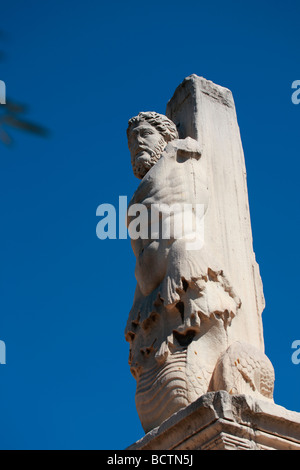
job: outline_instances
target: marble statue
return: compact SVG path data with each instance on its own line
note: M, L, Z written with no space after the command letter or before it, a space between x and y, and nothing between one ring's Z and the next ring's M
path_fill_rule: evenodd
M147 432L209 391L224 390L232 394L250 394L273 401L274 370L264 351L260 316L263 308L260 279L253 253L248 208L240 207L247 198L244 167L238 168L242 148L235 149L231 141L236 141L237 135L230 135L233 127L228 126L228 115L236 127L233 101L229 91L197 76L190 76L183 82L168 105L167 116L153 112L142 112L129 120L127 134L133 172L141 181L129 204L127 219L128 226L138 215L139 204L146 207L148 215L148 233L130 239L136 260L135 272L137 283L133 303L126 326L126 339L130 344L129 362L131 371L137 382L136 395L136 406L143 428ZM228 134L222 130L221 121L227 123ZM167 236L163 236L163 228L167 226ZM232 205L222 209L224 202ZM194 103L203 105L198 109ZM215 178L219 178L217 188Z

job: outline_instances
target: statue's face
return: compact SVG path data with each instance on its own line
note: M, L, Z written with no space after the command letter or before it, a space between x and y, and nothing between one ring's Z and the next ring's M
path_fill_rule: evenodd
M135 176L141 179L156 162L159 158L166 145L166 143L164 139L157 129L150 124L144 121L142 121L130 129L128 139L128 144L131 155L131 162Z

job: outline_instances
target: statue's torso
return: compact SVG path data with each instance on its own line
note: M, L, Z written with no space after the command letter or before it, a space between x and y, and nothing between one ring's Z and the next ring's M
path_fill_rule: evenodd
M176 158L175 151L173 155L163 154L159 161L152 167L142 180L131 201L128 209L132 208L133 204L142 204L146 206L148 211L148 236L146 240L140 238L131 240L133 250L137 259L136 268L136 276L144 295L152 291L164 277L166 270L166 261L170 247L176 238L183 238L187 233L186 226L180 237L178 230L182 227L183 210L188 223L192 226L192 230L196 229L195 217L205 212L208 202L208 191L203 162L190 157L182 160ZM169 229L165 236L160 232L159 236L153 236L154 225L153 221L157 215L157 203L161 214L161 218ZM195 208L198 203L202 210L196 214ZM129 215L128 224L135 217ZM153 219L151 221L151 211Z

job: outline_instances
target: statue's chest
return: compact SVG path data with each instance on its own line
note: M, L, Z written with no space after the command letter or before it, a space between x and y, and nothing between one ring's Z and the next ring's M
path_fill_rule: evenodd
M202 169L198 162L193 159L189 159L181 163L170 159L161 159L148 173L142 181L135 194L134 203L141 203L147 205L161 203L167 204L182 203L206 203L207 195L207 189Z

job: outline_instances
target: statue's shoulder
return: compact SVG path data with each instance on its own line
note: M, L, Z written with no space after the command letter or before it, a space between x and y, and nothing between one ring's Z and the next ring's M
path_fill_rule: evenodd
M129 203L128 207L132 206L133 204L142 203L147 198L157 179L156 169L156 165L158 165L159 161L147 172L147 173L141 180L139 185L133 195Z

